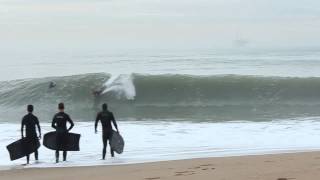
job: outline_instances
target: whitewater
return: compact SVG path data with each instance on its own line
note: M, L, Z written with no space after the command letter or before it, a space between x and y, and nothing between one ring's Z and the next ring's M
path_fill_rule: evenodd
M71 153L68 162L58 165L54 165L54 152L42 146L40 150L40 161L28 167L104 165L122 164L205 157L226 156L319 150L320 145L319 141L320 109L320 60L318 51L302 51L223 52L219 53L210 51L153 53L147 52L114 54L98 53L27 55L23 57L29 59L28 64L18 55L7 56L12 60L3 62L4 69L0 72L0 166L7 168L20 168L26 159L10 162L6 145L20 138L20 121L26 110L26 104L35 105L35 114L39 117L44 133L51 131L50 123L60 101L64 102L68 112L76 124L73 131L81 134L81 151ZM111 111L113 111L119 123L120 131L126 141L125 153L104 161L100 161L102 144L101 134L95 135L93 129L95 115L103 102L108 103ZM98 97L92 93L97 90L102 90ZM50 82L54 82L57 87L49 88Z

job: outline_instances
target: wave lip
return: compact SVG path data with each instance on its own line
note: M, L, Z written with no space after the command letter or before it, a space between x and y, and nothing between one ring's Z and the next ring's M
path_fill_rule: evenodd
M88 120L93 118L101 103L107 102L118 117L140 119L148 118L157 119L189 119L202 120L206 119L223 120L230 120L276 118L299 116L315 116L320 114L318 110L320 106L320 77L276 77L233 75L197 76L193 75L176 75L172 74L156 75L136 74L112 76L108 74L89 74L61 77L54 77L34 79L0 82L0 107L1 119L17 119L16 114L23 114L26 105L31 103L35 105L40 116L51 119L50 114L55 113L57 103L65 102L68 110L74 117L83 120ZM97 89L102 91L101 96L95 97L92 92ZM52 80L58 85L50 90L48 86Z

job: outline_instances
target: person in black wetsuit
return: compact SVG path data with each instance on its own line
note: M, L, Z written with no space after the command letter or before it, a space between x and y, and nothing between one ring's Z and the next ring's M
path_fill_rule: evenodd
M62 103L61 102L58 106L59 112L53 117L52 126L55 130L56 128L57 136L56 142L57 144L58 150L56 150L56 163L60 162L59 161L59 150L62 150L65 143L65 139L67 134L74 126L74 124L69 115L64 112L64 104ZM63 151L63 161L66 161L67 155L67 151ZM70 124L70 126L67 130L67 122L71 123Z
M24 126L26 130L26 135L25 137L32 143L36 141L41 138L41 129L38 118L34 115L33 116L33 112L34 108L33 105L28 105L27 108L28 114L23 117L21 125L21 135L23 139L24 137ZM35 151L35 160L38 160L38 151ZM30 156L31 155L27 155L27 164L29 164ZM36 130L36 126L37 126L39 134L39 136L37 136Z
M113 113L108 110L108 108L107 104L103 104L102 107L102 111L98 113L96 118L95 125L95 131L97 134L97 130L98 122L101 121L103 133L102 140L103 138L103 147L102 158L104 161L106 154L107 142L109 139L109 144L112 136L112 126L111 121L119 134L119 132L118 127L114 117ZM114 152L110 145L111 156L114 157Z
M51 81L49 85L49 89L51 89L55 87L56 87L56 83L52 81Z

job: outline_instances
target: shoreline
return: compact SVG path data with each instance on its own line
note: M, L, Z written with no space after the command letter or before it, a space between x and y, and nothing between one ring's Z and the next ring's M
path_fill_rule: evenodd
M148 164L157 163L170 162L181 161L198 160L216 158L230 158L245 157L258 156L281 155L292 154L305 153L320 152L320 148L316 148L312 149L288 149L265 151L256 151L244 153L227 154L221 155L222 154L216 155L190 157L171 159L163 159L138 161L126 162L122 161L121 156L113 158L108 158L105 160L95 160L95 162L80 163L78 164L72 161L67 161L65 162L61 161L57 164L54 162L49 162L51 163L46 162L31 160L31 163L28 165L24 164L0 165L0 172L5 171L19 169L36 169L59 168L82 168L97 167L104 166L109 167L118 166L135 165ZM21 158L23 162L25 158ZM15 162L14 160L10 162Z
M264 156L285 155L295 154L310 153L315 153L319 152L320 154L320 149L312 149L308 150L276 150L268 152L258 152L250 154L243 153L243 154L224 155L220 156L198 157L194 157L178 159L172 159L166 160L168 159L160 160L155 160L136 162L125 163L103 164L98 164L86 165L82 164L76 165L63 166L64 161L60 161L59 165L57 166L29 167L21 166L26 168L27 169L36 169L57 168L87 168L92 167L107 166L105 167L116 166L120 167L122 166L139 165L150 164L163 163L170 162L183 161L202 160L206 159L223 158L232 158L247 157ZM107 158L105 159L107 160L98 160L102 162L107 162L111 160ZM0 166L0 168L2 167L6 167L4 166ZM52 164L56 165L55 163Z
M5 170L0 171L0 179L31 179L35 180L39 179L89 179L93 180L108 179L139 179L145 180L168 179L193 179L198 178L202 180L212 179L214 177L217 179L231 179L244 180L251 179L268 180L273 179L277 180L280 178L317 180L320 175L320 151L310 152L286 153L278 154L258 155L223 157L204 158L166 161L158 162L120 165L107 165L91 166L73 167L33 168L28 168Z

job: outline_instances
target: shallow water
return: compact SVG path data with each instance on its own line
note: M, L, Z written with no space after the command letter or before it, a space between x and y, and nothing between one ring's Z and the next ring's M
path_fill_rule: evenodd
M319 117L305 119L294 119L280 120L268 122L244 122L240 121L217 123L168 122L156 122L152 121L138 122L119 122L120 130L126 142L124 153L113 158L108 154L106 161L100 160L102 147L101 132L97 134L94 133L93 123L83 122L78 122L72 132L81 133L82 137L80 143L81 151L77 152L70 152L68 155L68 161L60 164L55 164L54 151L47 149L42 145L39 151L40 162L34 163L31 159L32 165L26 167L45 167L107 165L125 164L145 162L208 157L245 155L297 151L306 151L320 149L320 144L318 140L320 133L320 124ZM20 125L16 124L5 124L0 124L0 147L4 147L15 140L20 139ZM0 148L0 166L8 166L11 168L18 168L26 162L25 158L10 162L8 154L5 148ZM51 131L51 127L46 123L42 123L44 133Z

